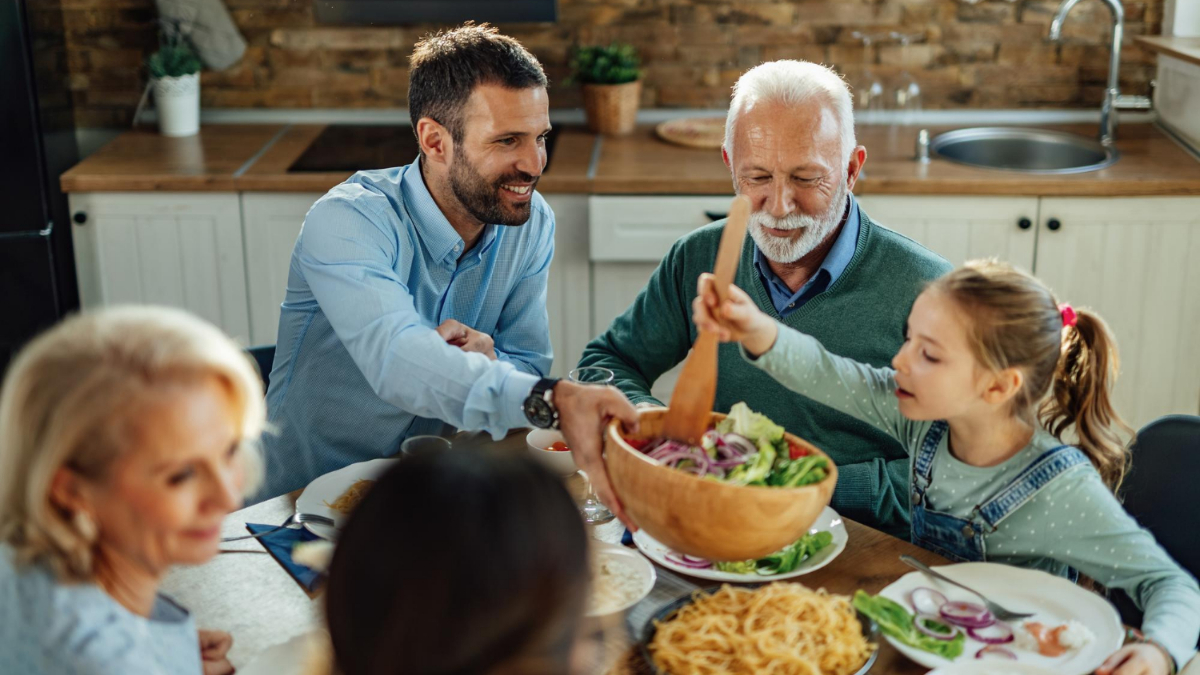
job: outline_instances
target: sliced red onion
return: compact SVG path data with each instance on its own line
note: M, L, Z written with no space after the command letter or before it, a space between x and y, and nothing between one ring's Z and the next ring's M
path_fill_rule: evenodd
M956 601L943 604L939 609L940 616L946 621L952 624L966 628L980 628L989 626L996 621L991 612L984 607L974 603Z
M981 628L967 628L967 632L968 636L978 641L991 645L996 645L1005 644L1014 641L1014 631L1009 625L1003 622L996 621L989 626Z
M914 610L917 614L938 615L940 608L947 603L947 598L941 593L933 589L925 587L920 587L913 590L909 595L909 601Z
M711 462L710 467L722 469L730 468L738 465L743 464L748 460L743 456L741 457L735 457Z
M744 437L733 433L728 433L723 436L726 445L726 449L731 450L734 454L743 455L748 455L756 453L758 451L754 444Z
M711 562L701 559L683 555L673 552L669 552L663 557L667 560L677 565L693 569L705 569L711 567Z
M924 634L940 640L950 640L954 638L959 634L960 630L957 626L950 624L945 624L940 617L933 615L927 615L917 614L913 620L915 627ZM926 623L930 621L950 629L950 633L940 632L927 626Z
M977 659L981 659L987 654L989 654L1012 660L1018 660L1017 655L1008 649L992 644L986 645L977 652L975 658Z

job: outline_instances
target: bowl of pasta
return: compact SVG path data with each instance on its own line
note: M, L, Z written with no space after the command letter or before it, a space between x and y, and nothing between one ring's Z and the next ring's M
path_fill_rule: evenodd
M606 466L612 483L627 513L649 536L678 553L711 561L733 561L760 558L788 546L806 533L830 501L837 479L837 467L825 453L740 403L733 406L729 414L712 413L710 428L698 446L661 438L666 408L639 409L638 434L630 434L616 419L606 427L604 437Z
M878 656L879 628L872 620L855 610L849 597L825 593L824 589L813 590L797 583L777 582L758 586L723 585L693 592L662 608L645 623L640 641L641 654L655 675L719 672L734 675L750 675L762 672L813 672L828 675L863 675L872 668Z

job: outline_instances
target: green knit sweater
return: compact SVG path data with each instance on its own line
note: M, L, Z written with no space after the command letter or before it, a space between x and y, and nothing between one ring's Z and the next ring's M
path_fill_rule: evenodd
M832 352L875 366L887 365L902 343L904 327L910 307L925 284L952 269L945 260L907 238L874 223L861 211L861 225L855 251L846 269L829 288L783 319L776 311L754 265L752 240L744 244L735 280L769 316L816 338ZM741 358L735 343L720 345L715 410L726 411L739 400L827 452L838 465L839 475L832 506L844 515L908 539L908 454L895 440L870 425L796 394ZM635 404L644 401L660 403L649 394L653 382L684 359L698 334L690 316L698 275L713 269L724 220L685 235L674 244L634 303L585 349L580 366L603 366L616 372L616 384Z

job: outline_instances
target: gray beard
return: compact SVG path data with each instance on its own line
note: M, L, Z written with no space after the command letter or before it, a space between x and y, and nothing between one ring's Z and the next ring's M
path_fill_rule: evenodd
M800 213L794 213L778 219L763 210L752 214L748 223L748 230L755 243L768 260L779 263L793 263L809 253L822 243L831 232L840 224L846 208L848 191L846 184L842 180L828 211L822 215L816 216ZM787 230L803 229L802 233L796 238L782 238L767 233L764 228Z

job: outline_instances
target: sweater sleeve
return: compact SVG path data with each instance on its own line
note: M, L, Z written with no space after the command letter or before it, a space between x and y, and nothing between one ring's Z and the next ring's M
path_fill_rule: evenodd
M651 387L658 378L685 358L691 345L691 322L685 286L681 246L678 241L660 264L630 307L613 321L607 330L588 344L579 363L579 367L594 366L608 368L615 373L615 385L635 404L644 402L663 404L651 395Z
M1156 541L1151 533L1141 527L1124 509L1094 471L1087 471L1085 479L1074 481L1061 480L1054 490L1043 490L1021 510L1031 509L1040 554L1068 565L1109 588L1123 589L1143 612L1142 632L1167 648L1181 669L1195 654L1200 628L1200 590L1195 579L1180 567Z
M909 420L901 414L895 394L894 370L878 368L830 353L815 338L779 323L777 340L771 349L757 359L751 359L743 348L743 356L788 388L813 400L856 418L895 438L911 453L919 434L919 424Z

